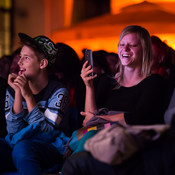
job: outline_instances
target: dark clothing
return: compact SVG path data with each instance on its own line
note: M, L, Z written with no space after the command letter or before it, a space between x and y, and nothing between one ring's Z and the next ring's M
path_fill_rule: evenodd
M152 75L148 77L136 85L131 87L124 87L122 86L117 89L112 90L104 107L108 108L110 110L123 111L124 113L125 120L127 124L137 124L141 125L152 124L163 123L163 116L165 111L164 102L164 81L162 77L160 75L156 74L152 74Z
M111 166L105 163L103 163L99 161L92 157L90 153L86 152L78 152L80 153L73 154L65 163L63 167L62 175L129 175L127 174L134 175L145 175L144 170L144 165L142 157L140 154L133 156L132 159L129 159L121 165L119 166ZM135 156L135 160L134 158Z
M168 108L172 95L173 92L175 87L175 65L172 65L170 69L169 77L166 79L165 80L165 85L166 83L165 90L165 108Z
M52 144L36 140L30 141L32 140L24 140L20 142L17 143L13 149L9 146L9 145L4 139L0 139L0 146L1 144L0 151L0 155L1 153L0 159L1 165L0 169L0 173L5 172L11 171L15 171L16 173L16 167L19 171L18 174L33 175L42 175L42 173L41 169L44 171L51 168L56 165L60 165L60 169L61 169L62 161L62 157L56 149Z
M96 104L98 109L104 107L106 102L109 97L109 95L113 88L118 84L114 77L110 76L112 75L106 74L101 74L103 75L98 75L94 80L94 84L95 94Z
M105 103L108 98L108 96L111 91L115 86L117 83L117 81L111 75L107 74L102 74L100 75L99 75L95 78L93 84L94 82L95 96L95 97L97 108L101 108L104 107ZM77 92L79 98L78 103L79 101L78 106L80 110L80 111L84 110L85 96L85 85L82 79L81 79L79 83L79 88Z
M7 84L7 80L3 79L5 78L0 77L0 137L5 137L6 133L7 135L6 127L5 112L4 107L5 109L5 99Z
M175 159L175 129L173 125L172 128L166 132L160 140L152 145L147 149L143 152L144 163L145 171L146 175L174 175L175 173L175 165L174 167Z

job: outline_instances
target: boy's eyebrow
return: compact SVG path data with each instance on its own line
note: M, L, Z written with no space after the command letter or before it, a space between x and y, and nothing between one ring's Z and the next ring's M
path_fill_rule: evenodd
M31 57L33 55L27 54L20 54L20 56L23 55L23 56L27 56Z

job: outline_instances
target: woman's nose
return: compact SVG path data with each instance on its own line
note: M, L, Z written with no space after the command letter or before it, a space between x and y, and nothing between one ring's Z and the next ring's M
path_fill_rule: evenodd
M127 43L124 47L125 52L126 51L130 50L129 45Z

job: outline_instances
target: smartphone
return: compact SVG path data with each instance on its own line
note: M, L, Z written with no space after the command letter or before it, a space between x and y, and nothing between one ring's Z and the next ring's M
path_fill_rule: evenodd
M88 61L88 65L87 66L91 65L91 66L93 70L93 61L92 50L90 50L86 49L85 51L85 55L84 55L85 57L85 61ZM95 74L91 73L90 72L89 76L93 76Z

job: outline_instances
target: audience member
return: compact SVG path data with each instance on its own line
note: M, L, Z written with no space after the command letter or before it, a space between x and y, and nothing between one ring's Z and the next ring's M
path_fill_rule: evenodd
M110 70L110 68L108 62L106 58L108 53L107 52L103 50L98 50L100 51L93 51L93 63L94 61L93 68L93 73L99 75L94 79L93 83L95 91L95 94L96 104L98 108L104 107L106 100L108 97L109 93L114 86L116 85L116 83L113 78L113 76Z
M57 46L58 52L57 57L55 63L51 69L50 74L54 74L59 80L60 81L64 83L68 90L69 94L70 105L69 118L69 125L70 131L69 135L71 135L72 131L79 128L80 126L79 118L83 118L81 117L80 116L80 110L82 107L82 103L84 103L84 99L82 95L81 96L82 92L85 93L82 90L81 85L83 83L80 76L81 68L81 63L79 58L77 54L73 48L68 45L64 43L56 43L56 48Z
M105 74L109 74L111 73L109 67L108 63L106 59L107 52L103 50L96 50L98 51L94 51L92 52L93 60L93 73L99 75L103 74L107 73Z
M4 109L5 107L5 97L7 84L7 80L3 78L0 76L0 137L5 137L5 136L7 133L6 128L5 113Z
M118 60L119 62L118 54L113 52L108 52L106 56L106 59L108 63L110 71L113 76L115 76L115 75L118 71Z
M151 61L152 57L151 40L150 36L147 30L139 26L131 25L123 29L120 36L118 48L118 53L120 61L119 71L116 75L116 79L118 83L118 86L112 90L105 107L111 110L119 111L121 113L114 115L95 116L112 122L117 121L123 122L123 124L138 125L150 125L163 123L164 107L164 80L160 75L151 73ZM63 167L62 173L63 175L82 174L102 174L100 175L108 174L112 175L117 174L148 174L161 175L163 171L166 175L174 173L174 148L175 142L173 141L175 137L175 131L173 127L163 135L161 139L153 143L144 150L139 151L133 156L121 164L112 166L108 164L100 162L89 153L85 151L79 152L72 155L68 158ZM81 114L85 116L84 123L84 127L93 116L94 111L97 110L94 92L93 80L97 75L89 77L88 74L92 73L93 71L89 65L87 68L87 62L85 62L82 68L81 76L83 79L86 86L86 94L85 111Z
M119 71L116 75L116 80L117 84L110 92L105 104L103 108L98 109L96 105L95 92L93 83L93 79L97 77L98 75L89 76L89 74L93 72L92 66L87 66L87 60L83 65L81 73L81 76L85 84L86 88L85 111L80 113L85 117L83 122L83 126L91 126L90 123L95 123L95 126L97 126L97 130L93 132L91 131L86 133L74 148L75 153L76 152L84 150L83 146L86 140L94 134L95 134L101 129L98 129L98 125L104 124L104 122L111 123L120 121L124 124L135 125L146 125L159 124L164 122L163 117L165 109L164 108L164 81L162 77L158 74L151 74L151 61L152 57L151 40L148 31L140 26L132 25L123 29L120 36L118 48L118 53L120 61L119 67Z
M7 56L3 56L0 60L0 98L1 96L0 101L0 137L5 137L5 136L7 133L6 127L5 112L4 110L5 106L5 97L7 85L7 80L9 73L13 73L12 72L17 74L19 71L19 67L17 63L19 60L20 49L18 49L11 54L13 55Z
M11 56L4 55L0 60L0 137L4 137L7 133L6 128L5 113L4 109L5 105L5 96L7 85L7 80L8 76L11 63Z
M175 127L175 89L174 87L174 91L173 91L169 105L164 115L164 119L166 124L172 125L172 123Z
M10 56L4 55L0 60L0 77L1 77L7 80L10 68L12 60L12 57Z
M166 83L165 90L165 109L167 109L171 99L173 92L173 91L175 87L175 65L173 64L172 63L170 70L168 78L165 80L165 85Z
M56 145L56 141L62 133L62 139L67 137L59 130L57 130L66 117L68 109L68 93L65 87L59 81L49 80L47 67L54 63L57 50L53 42L48 38L44 36L39 36L32 38L25 34L19 32L19 36L21 40L22 46L18 63L20 70L17 74L13 73L9 74L8 81L9 86L6 93L6 103L5 110L8 134L4 139L0 139L0 173L7 171L13 170L16 168L19 174L31 175L42 175L43 170L53 167L55 164L62 163L62 156L61 154L65 143L58 142L62 150L60 151Z
M151 41L150 36L147 30L139 26L127 26L121 33L119 41L118 49L118 53L120 61L120 71L116 75L116 79L118 84L111 92L108 98L104 107L108 108L110 110L119 111L123 111L119 114L110 116L106 115L102 116L96 116L105 119L109 121L122 121L128 124L150 124L161 123L163 122L164 104L164 82L161 76L157 74L151 74L151 62L152 56ZM88 62L85 62L82 68L81 76L86 86L86 91L85 112L80 113L85 116L84 123L84 127L88 121L92 118L95 110L97 110L93 83L93 79L97 77L96 75L90 77L87 75L93 71L90 66L86 67Z
M166 83L165 90L165 110L168 106L172 95L173 90L175 86L175 78L174 80L175 74L175 66L174 61L175 53L174 49L169 46L158 37L158 36L153 35L151 36L153 55L153 59L151 65L151 69L152 73L157 73L161 75L165 80L165 85Z
M151 65L151 69L152 73L157 73L164 77L163 78L167 79L169 75L169 70L171 66L171 57L168 56L171 56L167 53L169 53L169 47L166 43L162 42L160 38L156 36L152 35L154 36L151 36L152 46L153 53L153 57Z
M77 90L78 84L80 80L81 64L81 63L77 54L74 49L69 46L69 45L62 43L56 43L56 46L58 50L58 54L54 65L53 65L51 73L55 74L59 80L63 82L66 86L69 92L70 96L70 106L72 107L76 107L76 103L77 99L76 100Z
M11 56L12 56L12 62L10 68L10 73L13 73L18 74L19 70L18 62L20 58L20 54L21 48L16 49L14 52L13 52Z

